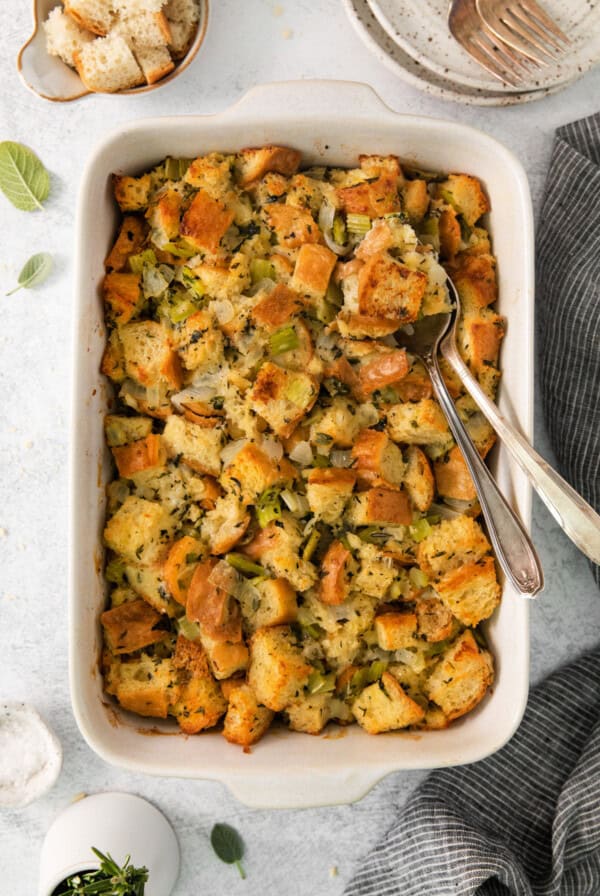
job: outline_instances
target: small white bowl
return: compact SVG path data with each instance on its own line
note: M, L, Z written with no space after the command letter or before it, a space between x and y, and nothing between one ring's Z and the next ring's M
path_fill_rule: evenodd
M83 83L77 73L56 56L51 56L46 50L46 38L42 25L51 10L59 4L59 0L33 0L34 32L20 50L17 59L17 69L25 85L36 94L44 99L57 102L66 102L78 99L93 93ZM178 61L173 71L156 83L126 90L120 91L114 95L134 95L149 92L162 86L175 78L188 67L195 57L204 39L208 23L209 0L199 0L200 16L196 35L185 56Z
M59 884L75 873L100 868L100 861L92 851L92 846L109 855L121 865L129 854L134 867L147 867L149 875L145 890L146 896L170 896L179 873L180 859L179 847L173 828L162 813L146 800L131 794L110 792L90 796L70 805L55 820L46 835L41 851L38 895L50 896Z
M0 706L0 755L2 759L0 770L0 808L23 808L42 796L54 785L60 772L62 764L62 748L60 742L35 709L26 703L3 702Z

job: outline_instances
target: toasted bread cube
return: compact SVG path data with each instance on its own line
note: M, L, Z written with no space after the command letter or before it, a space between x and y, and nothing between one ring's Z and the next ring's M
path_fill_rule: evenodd
M295 248L307 243L318 243L322 241L321 232L310 211L279 203L271 203L265 209L265 215L268 226L277 236L278 244L287 248Z
M263 451L256 443L248 442L225 468L221 477L220 481L224 488L239 495L246 504L254 503L259 496L270 486L288 481L294 477L296 470L287 463L276 462Z
M477 376L480 385L488 397L492 400L496 399L498 388L501 377L501 373L497 368L486 365L479 372Z
M252 611L252 623L255 628L260 628L279 625L294 622L298 614L298 609L296 592L287 580L282 578L275 578L257 582L255 588L259 595L260 602L258 607Z
M182 198L180 193L170 188L164 188L149 207L146 213L146 217L151 227L151 238L153 243L160 248L166 243L176 239L179 234Z
M309 374L284 369L271 362L266 362L261 367L256 378L251 395L256 410L280 437L289 437L300 420L312 407L318 396L319 388L317 381Z
M413 613L403 613L389 612L377 616L375 620L375 630L379 647L384 650L395 651L412 645L417 631L417 616Z
M141 599L127 601L118 606L104 612L100 617L106 641L111 651L116 654L133 652L154 643L164 640L168 633L164 630L157 630L156 626L163 617L145 601Z
M359 314L343 310L338 313L336 319L336 323L339 331L342 336L356 339L369 338L380 338L393 333L397 330L399 325L396 319Z
M299 294L315 299L324 297L327 291L329 281L337 260L337 256L328 247L305 242L300 248L296 261L292 282L292 286Z
M227 679L234 675L246 671L249 661L249 649L243 641L231 642L212 637L203 631L201 635L201 642L206 652L211 671L215 679L220 680Z
M377 218L400 210L400 202L398 190L403 181L403 177L398 160L395 156L368 156L364 155L359 157L360 164L366 180L338 190L337 194L341 207L348 213L366 214L373 218Z
M103 299L109 310L110 316L119 324L127 324L136 313L143 299L141 288L141 277L137 274L112 271L104 277L102 285Z
M466 174L450 174L447 179L439 185L439 193L447 201L462 215L467 225L471 227L478 221L481 216L490 210L489 201L483 190L481 183L477 178Z
M169 45L171 51L175 59L180 59L187 53L198 27L198 22L200 14L200 7L196 0L168 0L164 9L168 21L171 34Z
M480 650L471 631L467 629L445 652L436 666L427 683L427 692L430 699L440 707L449 721L457 718L472 710L482 699L493 680L493 664L491 656L487 650Z
M330 719L331 698L329 694L312 694L304 693L285 709L289 727L291 730L313 735L319 735Z
M75 54L81 50L82 45L94 39L93 34L82 28L68 15L64 13L61 7L57 6L50 11L46 20L43 24L46 37L46 49L49 54L61 58L65 63L73 68L75 67Z
M454 260L448 271L461 299L462 311L468 313L479 310L492 304L497 300L496 262L492 255L485 253L473 255L466 253L461 253Z
M177 358L172 349L168 329L163 325L150 319L126 324L120 330L120 337L125 359L125 366L128 376L144 386L151 386L163 381L173 388L181 388L181 378L177 363ZM125 276L123 275L107 275L111 276Z
M227 208L220 202L214 199L204 190L200 189L195 195L191 203L183 216L180 229L181 235L195 246L211 253L217 253L222 238L234 220L234 212Z
M156 565L146 566L134 564L128 564L125 568L125 577L128 584L135 593L161 614L174 618L180 613L180 609L175 601L171 599L165 587L165 582L160 561ZM160 554L161 561L167 551L167 546Z
M415 402L422 399L431 398L433 394L432 384L429 376L422 363L417 360L413 360L410 370L394 387L400 398L404 402Z
M339 541L333 541L322 560L319 599L322 603L332 606L336 606L343 603L349 595L353 575L356 571L356 564L350 551Z
M419 635L423 637L429 642L437 642L445 640L451 636L455 628L455 621L451 612L440 599L433 597L416 599L415 610L417 618L417 626Z
M188 588L197 564L204 554L204 548L200 541L192 536L187 535L178 539L171 547L163 569L164 580L168 590L175 601L185 607L186 605Z
M490 544L478 523L470 517L462 515L451 520L441 520L418 546L417 553L419 566L429 577L437 577L460 567L466 563L475 563L491 550Z
M210 548L210 553L214 555L225 553L233 548L246 532L251 518L245 505L236 494L228 494L217 499L214 509L208 511L201 524L202 536L208 541Z
M360 569L353 582L353 589L362 594L382 599L396 578L396 571L391 559L374 545L362 542L355 535L354 537L358 542L358 550L360 557Z
M394 320L398 327L416 320L418 315L427 286L427 277L424 273L410 269L384 252L370 256L358 274L358 313L368 316Z
M410 371L405 349L391 349L391 350L379 353L360 364L358 375L360 396L364 401L375 391L381 389L390 384L395 383L402 379Z
M412 222L417 223L421 221L427 212L430 199L427 188L427 181L420 179L416 179L411 181L407 181L404 186L404 210Z
M163 435L163 442L169 458L179 458L190 467L198 472L216 476L220 474L222 465L220 454L224 444L224 435L220 429L202 427L177 415L170 415L167 419Z
M480 412L470 396L463 396L456 403L456 407L459 412L471 439L478 451L481 457L485 458L496 442L496 436L495 432L483 414Z
M383 526L409 525L412 521L412 509L407 495L404 491L393 490L377 487L354 495L347 516L349 522L354 526L378 525Z
M143 222L138 217L131 215L126 215L121 224L117 238L110 252L105 261L105 266L108 272L121 272L126 266L130 256L140 251L145 235Z
M249 685L242 683L234 687L230 693L227 711L224 722L223 735L229 742L243 746L248 747L258 742L267 731L274 717L273 711L258 703L255 695Z
M144 471L164 467L166 459L166 452L160 435L149 434L146 438L138 440L126 445L112 448L112 452L120 477L131 478L134 474Z
M404 728L421 722L425 715L424 710L407 695L394 676L385 671L380 681L368 686L353 703L352 712L358 723L370 734L377 734L382 732Z
M114 382L121 383L126 379L125 360L122 345L119 336L118 329L114 328L110 334L102 357L101 366L101 372L108 377Z
M138 597L135 591L127 586L119 586L114 588L110 595L110 608L113 609L122 605L127 602L136 601Z
M224 351L224 341L223 336L213 316L208 309L203 309L192 314L182 323L178 333L177 352L187 370L194 371L207 371L219 366L223 359Z
M278 283L270 292L260 294L249 314L256 324L263 327L269 331L275 330L291 322L294 317L299 314L304 306L304 302L297 292L282 283Z
M207 294L216 299L231 299L242 294L245 289L250 286L251 280L248 256L242 253L237 253L224 264L203 263L196 265L192 268L194 275L201 279Z
M449 721L441 709L440 709L434 705L430 704L426 710L424 720L419 725L420 730L431 731L447 729Z
M193 159L185 172L183 179L185 183L197 188L205 189L214 199L223 198L230 192L232 185L231 173L233 161L233 156L215 152L211 152Z
M104 424L107 444L111 447L123 446L146 438L152 432L152 419L145 417L127 417L108 414L105 419Z
M259 703L276 712L284 709L300 696L307 682L312 669L306 662L289 626L278 626L260 629L253 635L250 644L250 664L248 672L248 683L254 692Z
M209 558L198 563L195 568L188 588L186 600L186 616L190 621L199 623L201 627L202 637L209 637L213 642L239 644L242 640L241 614L239 605L229 593L236 575L227 562Z
M300 548L304 540L300 523L289 513L284 510L277 526L274 521L260 531L250 543L244 546L244 552L252 559L257 560L277 577L285 578L298 591L305 591L316 582L316 570L311 563L302 559Z
M336 445L342 448L351 448L360 430L360 421L355 403L349 399L341 397L336 397L330 406L317 416L311 426L309 437L310 442L317 445Z
M140 46L136 45L135 52L137 61L141 68L147 84L155 84L174 70L175 64L166 46Z
M428 510L433 500L435 492L434 476L427 458L423 451L417 445L409 445L405 454L407 463L403 484L410 498L412 504L417 510L424 512Z
M295 174L299 167L301 159L301 152L283 146L270 145L265 147L243 149L237 154L235 164L240 186L245 187L262 177L268 172L274 172L287 176Z
M498 361L500 345L505 333L505 319L489 309L483 309L478 313L464 314L458 328L458 348L463 358L476 375L487 365L496 366Z
M474 626L491 615L500 601L501 589L497 580L494 557L488 556L474 563L467 564L445 573L435 583L435 590L450 611L465 625Z
M80 49L74 53L76 68L83 84L90 90L95 92L112 93L133 88L145 83L145 79L132 51L123 37L113 32L105 37L98 38L89 43L84 43Z
M442 497L458 500L471 501L476 498L476 489L461 451L458 446L454 446L446 457L435 462L434 467L437 491Z
M125 709L146 717L166 718L172 702L177 699L180 689L172 659L152 657L142 653L139 659L124 661L116 659L111 662L105 680L106 693L114 695L121 706Z
M122 212L137 211L142 210L147 207L152 187L152 180L149 172L138 177L113 175L113 186L115 198Z
M378 176L385 175L392 177L401 185L405 182L399 159L396 155L359 154L359 163L360 167L368 179Z
M158 561L164 553L166 544L171 537L176 525L164 507L158 503L129 495L116 513L109 519L104 530L104 539L109 548L130 562L148 564Z
M310 471L307 482L306 493L311 512L330 525L338 522L342 515L354 488L356 481L356 473L349 469L327 468L315 468Z
M109 4L104 3L99 0L64 0L64 9L66 14L83 29L89 32L102 36L106 35L109 31L113 23L114 15Z
M426 445L451 445L452 438L446 419L438 403L432 399L424 399L417 402L409 402L395 405L387 410L388 431L393 441L407 444Z
M405 471L405 465L400 451L386 433L377 430L365 429L360 434L356 440L351 454L355 460L354 468L358 475L358 480L361 484L394 488L399 488Z
M460 223L456 211L451 207L442 209L438 221L438 227L440 246L440 258L452 261L459 250L462 238Z
M182 731L187 734L195 734L200 731L214 726L226 711L227 703L218 684L211 674L205 652L200 645L179 635L173 660L173 666L177 670L180 689L177 699L173 701L169 711L176 719Z

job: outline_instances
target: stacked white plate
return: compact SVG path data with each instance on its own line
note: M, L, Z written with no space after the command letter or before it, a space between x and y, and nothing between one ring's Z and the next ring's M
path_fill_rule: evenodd
M539 99L567 86L600 61L600 4L590 0L542 0L544 8L557 24L570 38L572 45L558 61L532 71L531 79L518 88L502 84L471 58L450 34L447 23L448 0L342 0L348 15L358 34L377 57L406 81L432 95L468 104L491 105L510 105Z

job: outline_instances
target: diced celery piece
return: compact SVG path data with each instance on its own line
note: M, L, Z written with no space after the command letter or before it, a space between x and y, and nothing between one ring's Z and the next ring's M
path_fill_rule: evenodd
M438 514L428 514L426 518L428 523L431 525L435 525L439 523L442 517Z
M368 681L372 683L380 679L383 674L387 669L388 665L388 661L378 660L374 660L370 665L368 669Z
M191 300L183 299L170 306L169 312L169 317L172 323L176 324L185 320L198 309L197 307Z
M324 455L320 454L315 454L313 461L313 466L320 468L325 468L330 466L330 462L328 457Z
M287 382L284 392L285 398L299 407L303 408L307 406L313 396L313 389L312 384L298 377L293 377Z
M176 621L177 632L190 641L196 641L200 639L200 628L198 624L189 620L185 615Z
M333 221L332 232L333 239L336 244L341 246L341 245L345 244L347 238L346 225L342 216L337 214L336 214Z
M255 259L250 260L250 272L252 284L256 284L262 280L267 279L276 280L276 271L274 265L266 259Z
M429 583L428 577L419 567L411 567L408 574L409 575L409 579L413 586L418 589L423 589L427 587Z
M318 529L314 527L304 547L302 554L302 559L306 561L310 561L319 543L321 535Z
M299 345L299 339L295 329L291 326L286 326L275 332L269 337L270 354L272 357L283 353L297 349Z
M420 235L421 240L432 245L437 252L440 248L439 219L437 216L429 216L424 221L421 228Z
M280 518L282 513L279 495L279 490L275 487L270 487L263 492L258 498L255 505L255 509L258 522L261 528L264 528L272 521Z
M369 682L369 667L364 667L359 669L353 674L348 686L348 691L351 693L355 693L363 690Z
M410 536L415 542L419 543L431 533L431 527L427 519L423 518L418 520L413 524L409 526L409 532Z
M369 216L362 214L351 213L347 215L346 222L346 228L348 232L357 235L365 235L371 228L371 220Z
M205 288L200 278L199 279L189 267L184 266L181 271L181 279L186 288L197 297L200 298L204 296L205 292Z
M225 558L226 562L236 570L241 573L248 574L255 576L263 576L265 573L265 569L260 565L255 563L243 554L233 552L226 555Z
M377 526L373 525L371 526L363 527L357 533L363 541L374 544L383 542L388 540L389 536L387 532Z
M176 181L183 178L192 160L190 159L167 157L165 161L165 175L168 180Z
M145 265L153 266L157 266L157 259L155 253L152 249L147 249L139 253L129 257L129 266L132 272L137 274L141 274Z
M363 633L362 639L367 646L374 647L378 645L378 638L376 633L374 629L371 629Z
M307 685L307 689L310 694L329 693L335 691L335 686L336 676L334 672L326 674L316 670L310 674Z
M331 304L337 307L341 307L343 300L343 294L340 286L330 279L327 289L326 296L326 300Z
M162 250L178 258L190 258L198 254L198 248L184 239L181 239L176 242L167 242L162 245Z

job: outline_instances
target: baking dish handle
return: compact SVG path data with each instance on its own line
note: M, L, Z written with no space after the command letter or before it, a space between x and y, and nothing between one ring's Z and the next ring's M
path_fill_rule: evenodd
M326 774L307 771L301 774L288 774L272 779L260 776L225 778L223 782L233 795L244 805L253 809L292 809L315 808L353 803L365 796L388 772L362 770Z
M266 112L269 118L289 119L303 116L319 117L325 115L332 118L347 118L350 113L353 119L387 116L397 116L370 86L359 82L314 79L305 80L269 83L253 87L236 102L222 113L220 117L229 118L264 117Z

